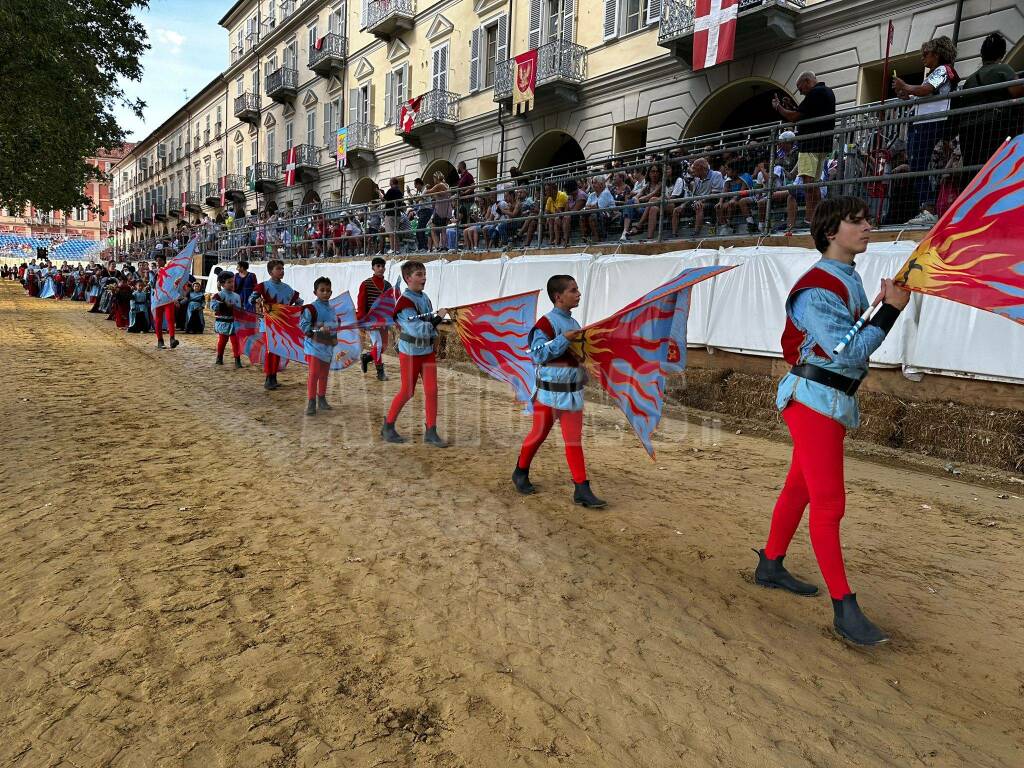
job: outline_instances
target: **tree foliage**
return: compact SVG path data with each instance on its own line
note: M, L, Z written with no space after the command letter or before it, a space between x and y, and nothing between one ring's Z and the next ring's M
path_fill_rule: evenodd
M1 0L0 7L0 99L0 206L18 210L29 202L38 209L64 211L95 203L82 193L87 183L104 175L84 160L102 148L120 147L125 138L112 113L116 105L124 104L141 117L143 102L126 98L118 79L138 80L141 76L140 55L149 48L145 28L133 14L134 9L148 7L148 0Z

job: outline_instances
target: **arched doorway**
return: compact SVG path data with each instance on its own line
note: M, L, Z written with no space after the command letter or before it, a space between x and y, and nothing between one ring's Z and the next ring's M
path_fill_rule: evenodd
M577 141L569 134L560 130L553 130L544 133L533 140L523 155L519 164L520 170L524 172L536 171L545 168L585 161L585 156Z
M457 179L457 172L455 166L447 160L439 159L431 162L424 168L420 177L428 187L434 185L434 174L438 172L443 173L445 180L451 185L453 176Z
M265 210L266 213L272 215L278 211L278 206L277 202L273 200L266 201Z
M362 177L354 184L350 198L351 204L363 204L377 200L380 196L378 190L376 182L370 177Z
M705 99L691 116L681 138L686 139L708 134L778 121L780 117L771 104L775 92L788 93L784 87L768 79L755 77L743 79L730 83L714 92Z
M321 201L319 194L314 190L307 191L302 199L301 205L303 206L315 203L320 203Z

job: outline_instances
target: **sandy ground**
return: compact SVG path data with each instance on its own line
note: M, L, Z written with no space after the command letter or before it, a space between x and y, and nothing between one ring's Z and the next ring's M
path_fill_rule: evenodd
M157 351L152 336L128 337L78 303L31 300L8 283L0 287L0 366L3 372L0 537L0 766L465 766L667 767L672 766L1024 766L1024 611L1021 542L1022 498L999 499L998 490L858 460L848 460L849 503L844 537L852 581L867 612L894 636L891 645L865 652L834 639L828 598L801 599L752 586L750 574L788 458L787 445L676 421L663 423L652 464L614 411L598 407L589 410L586 449L595 489L613 503L603 512L573 507L559 439L543 447L532 473L542 492L526 499L512 492L508 477L526 421L500 386L470 375L443 371L442 429L457 445L444 452L422 446L419 397L398 423L413 443L385 449L374 436L396 381L381 384L353 369L331 378L332 414L303 419L304 368L288 368L279 391L265 394L258 371L212 367L214 336L188 337L176 351ZM821 585L803 525L786 563Z

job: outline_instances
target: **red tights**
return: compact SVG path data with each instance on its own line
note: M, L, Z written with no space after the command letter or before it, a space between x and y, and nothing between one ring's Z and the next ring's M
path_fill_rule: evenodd
M528 470L537 451L548 435L556 419L560 422L566 456L574 483L584 483L587 479L582 443L583 412L554 409L535 401L533 405L533 424L530 432L524 440L518 462L518 468Z
M169 336L172 341L175 337L176 309L174 302L160 306L153 311L154 323L158 341L163 341L163 320L166 319Z
M266 376L276 375L280 369L280 357L265 351L264 355L263 370Z
M306 361L308 366L307 387L307 399L311 400L317 397L323 397L326 395L328 376L330 368L330 362L322 360L315 356L307 354Z
M793 400L784 410L782 416L790 431L794 445L790 469L774 510L765 554L770 560L784 555L802 517L805 507L810 504L809 532L812 546L822 574L832 598L841 599L851 592L846 576L840 540L840 523L845 511L843 445L846 429L841 424Z
M426 428L436 427L437 405L436 355L432 353L419 356L399 354L401 385L392 402L386 420L393 425L405 404L414 396L417 378L422 377L423 383L426 418Z
M229 335L225 334L218 334L217 349L217 358L222 357L229 340L230 339L231 348L233 357L238 359L241 355L241 345L238 336L234 334Z
M379 330L370 331L371 349L371 354L375 365L381 365L383 361L382 355L387 348L388 340L388 336L387 327Z

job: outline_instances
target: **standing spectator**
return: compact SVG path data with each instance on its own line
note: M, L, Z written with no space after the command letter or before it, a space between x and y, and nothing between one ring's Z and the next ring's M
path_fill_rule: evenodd
M428 250L428 234L430 221L434 211L432 200L424 195L425 185L422 178L415 178L414 183L415 189L418 195L416 199L415 208L417 220L416 237L418 250L424 251Z
M960 115L958 120L960 145L963 164L968 166L983 165L1000 145L1007 135L1015 135L1019 130L1020 107L1007 106L984 109ZM1006 40L1000 33L994 32L986 37L981 46L982 67L965 80L964 90L1016 80L1018 76L1010 66L1002 61L1006 53ZM1024 84L962 96L956 103L956 108L977 107L1014 98L1024 97Z
M469 207L474 193L475 178L468 171L465 161L460 161L457 166L458 170L458 176L457 187L459 191L459 207L460 223L465 224L468 218Z
M384 232L388 235L389 245L388 254L398 253L399 249L397 232L399 216L399 210L403 196L400 179L394 176L390 181L389 188L383 195L385 203L384 218Z
M796 85L804 99L795 111L783 106L778 96L773 97L773 106L784 119L797 123L798 137L824 132L834 132L836 99L833 91L823 82L819 82L814 73L805 70L798 78ZM821 195L819 186L814 186L821 180L826 161L832 151L833 135L801 139L797 173L805 187L806 203L806 218L808 222L813 220L814 212Z
M433 214L431 220L431 241L430 245L432 250L442 250L447 238L444 231L453 212L450 191L450 187L441 171L436 171L433 177L433 185L426 190L433 202Z
M897 76L893 80L893 87L898 97L903 100L918 99L936 95L946 95L956 88L959 78L954 68L956 49L950 37L942 36L923 43L921 48L922 58L929 73L921 85L910 85ZM918 119L911 123L908 134L908 153L912 172L927 171L931 163L936 144L943 136L949 104L949 98L913 104L913 113ZM912 226L931 226L938 220L935 211L935 197L932 191L932 177L922 176L917 178L915 184L916 198L920 213L906 223Z

